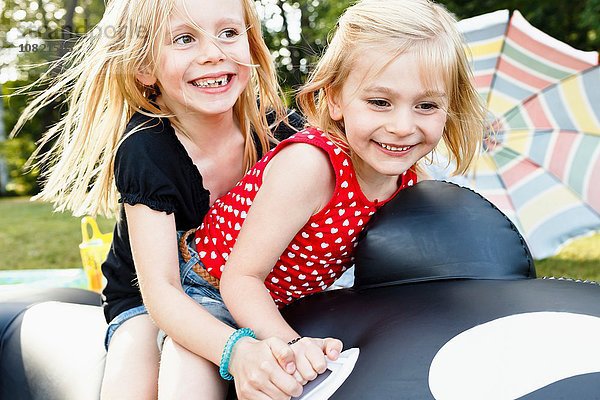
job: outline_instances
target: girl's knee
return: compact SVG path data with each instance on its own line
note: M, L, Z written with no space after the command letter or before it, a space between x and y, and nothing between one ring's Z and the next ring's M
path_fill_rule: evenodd
M116 330L111 339L106 358L105 372L103 378L101 394L101 399L155 399L157 395L158 370L159 366L159 354L156 342L157 329L147 315L139 315L126 321Z
M198 399L216 399L224 400L227 393L227 384L220 378L217 367L209 361L191 352L167 337L163 344L159 376L159 399L190 398L195 393Z

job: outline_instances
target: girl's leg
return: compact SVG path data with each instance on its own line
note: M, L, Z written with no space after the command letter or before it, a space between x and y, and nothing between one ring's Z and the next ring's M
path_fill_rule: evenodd
M159 331L146 313L127 320L117 329L111 339L106 359L106 364L101 393L101 400L126 399L157 399L157 389L159 362L159 352L156 340Z
M228 384L220 377L217 366L186 349L161 332L158 342L162 342L160 368L158 382L158 398L166 400L177 399L224 400L227 394ZM204 307L208 303L212 307L208 311L219 320L227 323L231 326L236 326L233 318L224 306L218 290L193 270L193 266L200 262L193 240L194 236L187 232L178 232L179 245L187 245L187 254L180 253L180 273L182 285L185 294Z
M168 337L164 341L162 350L159 380L159 399L188 399L225 400L227 393L227 383L220 376L217 367L208 361L187 350Z

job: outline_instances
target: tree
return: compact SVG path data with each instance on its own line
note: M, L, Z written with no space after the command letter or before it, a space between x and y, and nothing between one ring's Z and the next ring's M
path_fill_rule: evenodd
M586 43L582 45L584 49L591 50L600 50L600 0L588 0L585 5L582 12L578 17L578 25L585 31Z
M100 19L104 10L104 0L0 0L0 13L2 56L0 60L0 83L4 94L13 93L15 89L35 82L48 67L32 67L58 58L66 52L78 35L91 29ZM356 0L254 0L263 21L264 36L276 62L282 85L289 93L304 82L308 73L326 46L328 36L342 11ZM527 2L519 0L439 0L460 19L502 9L519 10L531 24L552 36L582 50L600 50L600 0L565 1L561 0L534 0ZM23 177L20 164L44 130L59 119L61 110L56 109L56 105L47 107L27 125L14 143L9 144L0 137L0 157L4 155L15 193L32 193L36 191L36 172ZM5 132L10 132L25 103L23 98L14 97L10 99L3 98L5 114L3 120Z
M353 3L353 0L255 0L265 26L264 33L267 44L273 51L274 58L278 66L282 84L286 89L293 89L303 83L310 68L326 46L328 36L335 24L337 19L346 7ZM514 10L518 9L530 23L546 33L579 49L586 50L600 50L600 0L585 0L580 2L559 0L552 0L524 2L520 0L440 0L459 19L466 18L502 9Z
M69 50L78 34L85 32L101 18L104 8L103 0L16 0L5 2L0 12L0 23L8 29L0 31L0 40L2 55L0 59L0 84L2 88L3 113L2 122L6 132L10 132L26 105L27 97L14 94L20 89L28 87L39 79L48 69L48 63L57 60ZM9 140L0 137L0 158L8 170L9 182L0 182L9 194L34 194L38 189L37 179L40 172L35 168L28 174L24 174L23 165L35 147L35 143L46 129L59 120L61 111L58 107L62 99L57 99L54 103L46 107L31 121L27 124L16 138ZM44 86L36 86L35 90L44 90Z
M278 67L282 85L288 89L294 89L304 82L310 67L316 60L326 46L328 36L338 17L351 2L351 0L286 0L255 0L264 23L264 34L266 43L273 53L274 59Z
M578 49L589 51L600 50L600 0L567 1L559 0L530 1L526 2L519 0L471 0L467 1L455 0L441 0L444 5L460 19L466 18L502 9L517 10L522 14L529 23L551 36Z

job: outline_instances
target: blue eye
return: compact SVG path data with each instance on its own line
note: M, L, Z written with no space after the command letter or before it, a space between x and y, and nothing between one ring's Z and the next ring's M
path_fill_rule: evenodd
M218 36L219 39L231 40L236 38L240 35L238 31L237 30L232 28L228 28L220 32Z
M368 98L367 103L376 107L377 108L386 108L391 106L390 102L384 99L369 99Z
M178 36L173 40L173 43L181 45L184 45L192 43L194 40L194 39L191 35L187 34L183 34Z
M420 109L426 111L431 111L437 109L439 109L439 107L436 103L426 102L427 103L422 103L417 106Z

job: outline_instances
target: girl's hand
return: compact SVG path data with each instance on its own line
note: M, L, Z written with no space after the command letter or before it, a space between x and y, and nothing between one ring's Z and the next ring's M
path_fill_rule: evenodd
M293 350L282 340L274 337L260 341L247 337L239 340L234 347L230 358L229 371L234 376L237 395L240 400L252 400L256 399L265 400L272 399L276 400L299 396L302 392L302 385L292 376L296 370Z
M294 355L297 371L294 375L299 382L303 385L310 381L314 380L318 374L325 372L327 365L327 358L333 361L337 360L342 349L343 345L340 340L332 338L313 338L305 337L291 345Z

